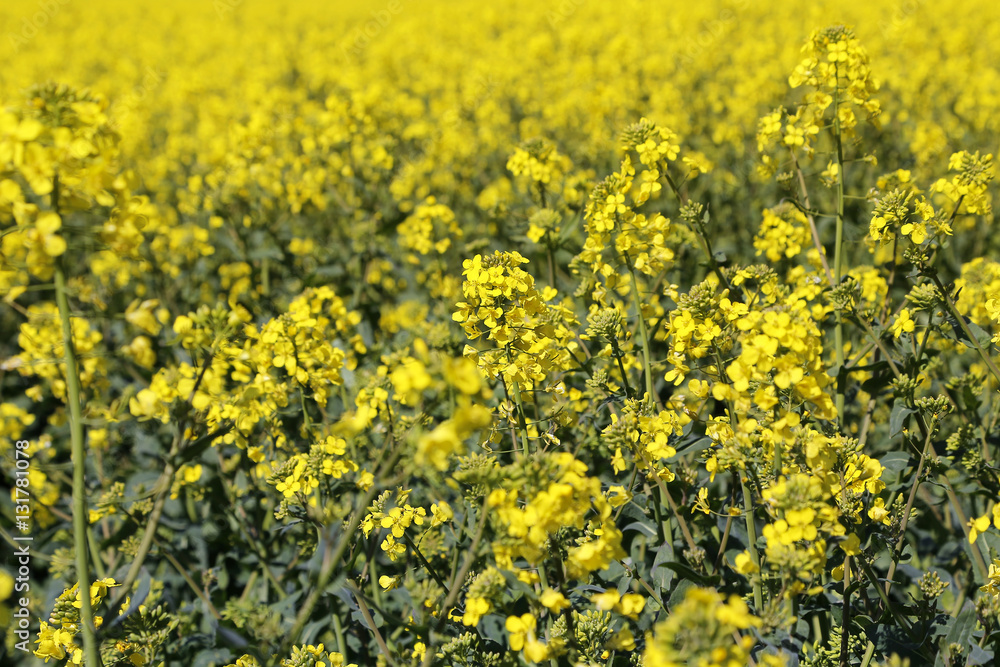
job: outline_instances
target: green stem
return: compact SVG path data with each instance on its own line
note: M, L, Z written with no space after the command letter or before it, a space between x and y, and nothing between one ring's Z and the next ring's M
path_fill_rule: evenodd
M695 221L696 231L702 242L709 266L713 272L715 272L720 282L723 287L732 291L732 287L722 270L716 259L709 236L701 219ZM661 161L660 168L668 184L681 206L687 202L687 198L682 194L669 172L668 162Z
M157 541L163 555L174 567L177 571L185 580L189 587L204 604L215 619L221 620L221 615L208 596L206 592L199 587L190 574L178 560Z
M351 592L357 603L360 611L365 621L372 633L376 642L380 649L387 664L391 667L395 667L395 663L392 658L389 649L380 633L366 604L363 599L363 594L352 581L348 580L347 587Z
M255 586L259 577L259 572L255 570L250 572L250 574L242 592L238 600L242 603L247 601L251 591L258 590ZM260 599L267 599L263 597Z
M73 527L75 556L80 594L83 602L80 611L85 659L87 664L98 667L102 665L95 632L93 611L89 601L90 577L88 542L88 528L89 514L87 505L85 473L86 459L81 403L81 391L77 361L73 344L71 320L68 302L65 273L61 261L56 261L55 272L56 299L62 327L66 374L67 401L70 414L69 422L73 468ZM52 200L57 201L55 193Z
M526 458L529 454L528 435L527 435L525 414L518 381L514 380L512 383L513 387L513 392L518 412L519 432L522 443L523 453Z
M886 610L890 612L893 617L897 622L915 642L919 639L913 636L913 628L906 616L900 613L896 606L892 604L883 588L871 568L870 564L859 555L857 560L866 576L878 594Z
M668 530L664 521L661 508L662 503L659 488L654 486L652 489L654 517L657 527L658 539L661 544L666 543L669 538L671 545L673 541L672 532Z
M488 516L488 503L485 497L481 509L475 533L462 565L451 579L451 585L447 588L448 593L442 605L442 611L435 628L439 631L447 618L451 606L457 599L462 587L460 584L465 578L474 561L477 557L479 545L483 535Z
M814 649L824 642L824 636L822 631L822 627L819 614L814 614L812 618L813 642L812 647Z
M650 358L648 336L642 311L642 307L637 280L634 269L630 260L626 254L625 258L631 280L632 291L638 318L639 330L642 347L644 370L644 375L647 395L645 399L648 405L652 405L654 398L653 383Z
M339 614L339 608L331 616L338 652L345 656L347 655L347 649L341 620Z
M932 431L928 429L925 439L924 447L920 457L908 498L902 517L898 541L893 551L890 564L886 578L885 589L886 595L890 592L893 578L903 546L907 526L925 464L928 451L930 447L930 442Z
M733 516L729 514L720 542L720 544L714 564L714 571L719 571L731 531L733 520Z
M115 609L131 591L132 586L138 577L145 560L154 541L155 535L172 481L175 470L172 454L165 463L165 467L156 484L159 489L153 507L146 522L142 539L124 580L121 586L121 592L112 604Z
M837 211L835 235L834 264L833 270L835 286L839 286L842 278L843 262L842 252L844 223L844 178L845 178L842 140L839 116L839 71L837 77L837 84L834 91L834 130L838 168L837 191ZM843 342L844 344L843 325L841 313L837 311L835 327L835 348L837 364L839 370L837 383L836 406L838 414L838 422L843 426L844 416L845 390L842 371L844 363Z
M424 567L436 582L440 585L442 589L447 590L447 585L437 572L432 566L409 535L404 530L403 535L404 541L408 544L421 562Z
M703 242L705 251L708 258L709 266L719 279L722 286L726 289L732 292L732 286L715 257L715 252L712 246L711 241L704 224L700 219L697 223L698 232Z
M375 641L390 667L395 667L396 663L393 661L391 653L376 625L371 613L360 590L355 586L353 581L348 580L347 587L351 592L358 604L358 608L364 618L369 630L371 630L374 637Z
M918 348L916 355L916 362L919 364L924 355L929 337L933 324L934 313L930 312L928 316L928 321L924 331L924 335Z
M948 295L944 287L936 273L932 273L931 277L950 313L957 321L965 334L971 342L973 346L996 380L1000 383L1000 371L987 353L986 353L970 330L964 318L958 310L954 303Z
M547 239L546 247L547 253L548 273L551 287L556 288L556 274L553 249L551 243L551 239Z
M870 565L860 554L857 559L864 573L879 595L883 603L899 625L906 633L910 638L913 643L917 645L917 650L921 652L927 659L932 660L934 656L929 654L922 646L922 639L916 631L906 615L901 613L895 606L891 604L886 593L882 589L877 578Z
M540 584L543 590L550 588L547 576L545 570L545 558L537 567ZM545 619L546 627L546 635L548 635L551 629L552 623L552 616L550 615ZM550 667L560 667L558 662L554 657L549 659L549 663ZM445 615L448 613L445 609Z
M858 320L884 357L893 373L894 377L899 378L901 375L899 370L895 363L892 359L887 350L868 322L864 318L859 316Z
M864 655L862 660L861 667L868 667L870 663L876 648L874 644L870 641L869 641Z
M947 495L958 518L966 540L968 540L969 531L967 519L960 505L955 491L949 479L942 473L940 479L945 486ZM978 576L977 583L982 584L989 580L988 568L983 558L981 550L976 544L970 543L969 547L976 569Z
M241 534L250 545L258 557L262 570L278 596L283 600L287 595L268 565L268 559L266 551L259 541L255 539L250 529L246 524L247 516L239 502L237 494L224 471L224 461L221 450L217 451L219 465L220 479L229 502L229 508L239 530Z
M753 511L752 499L749 487L741 474L737 473L739 477L744 501L744 513L748 538L748 549L752 562L758 571L753 579L753 591L755 610L759 615L763 609L763 600L761 583L760 579L762 575L760 557L756 547L757 537Z
M97 576L99 579L103 579L107 576L104 564L101 558L96 540L93 535L93 531L88 530L87 533L88 544L90 552L90 556L93 560L94 565Z
M634 463L632 475L626 488L630 493L634 487L635 481L638 475L638 465ZM614 515L614 521L617 522L627 503L624 503L619 506Z
M328 541L317 582L300 608L293 626L285 638L281 653L286 653L299 637L329 583L335 569L339 565L352 541L356 539L358 530L366 509L378 493L383 484L374 483L356 502L351 518L341 535L335 547ZM402 453L402 449L397 447L390 457L386 460L380 473L379 478L393 471Z
M643 579L639 572L638 567L631 568L625 560L619 561L623 568L637 581L644 587L651 597L660 607L665 612L669 611L662 601L659 595L653 587Z
M843 579L843 601L842 624L841 642L840 651L840 663L841 667L848 667L849 663L850 616L851 610L849 596L851 575L850 574L850 555L846 555L844 561L843 568L844 572Z
M436 633L440 631L447 618L451 607L457 599L462 587L459 582L463 582L477 556L478 550L486 524L488 513L488 502L484 499L480 512L478 523L471 545L467 551L462 565L458 571L452 578L448 593L441 607L441 611L434 629ZM433 633L428 635L427 648L421 667L430 667L435 645Z
M626 397L633 398L634 396L629 384L625 368L622 359L623 355L616 339L611 339L611 344L613 349L613 353L616 359L622 378L623 386L625 391Z
M811 206L807 188L804 176L793 149L789 150L795 168L803 199L803 205L807 212L805 213L809 226L815 249L816 249L827 277L829 283L831 287L835 287L834 277L830 269L827 259L827 254L820 240L818 230L811 210Z
M775 480L779 479L783 473L782 458L782 448L781 441L775 438L773 454L773 465L772 469Z
M697 549L697 544L694 540L686 521L678 506L669 491L665 483L658 473L652 461L646 458L645 462L649 470L647 478L651 478L656 482L661 494L661 498L666 500L668 506L676 519L686 544L689 550L694 551Z

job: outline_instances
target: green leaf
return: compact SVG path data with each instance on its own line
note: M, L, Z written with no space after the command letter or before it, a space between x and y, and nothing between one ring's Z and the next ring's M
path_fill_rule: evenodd
M636 531L648 537L654 537L656 534L656 530L645 522L635 521L625 526L621 529L623 533L630 531Z
M979 646L976 642L972 641L970 644L970 649L965 667L994 664L994 652L989 650L985 650Z
M957 644L961 646L967 646L974 630L977 622L975 609L971 602L967 601L963 609L949 624L949 630L941 645L946 647L951 644ZM940 653L935 662L935 667L945 664Z
M178 466L195 459L201 455L212 443L216 439L225 435L232 430L233 426L227 424L199 438L183 449L177 456L177 464Z
M104 631L110 630L124 621L129 616L139 609L149 595L151 588L151 578L149 573L144 566L140 571L140 576L137 590L130 598L130 604L125 612L115 617L112 622L102 629Z
M674 590L671 594L668 603L668 607L672 608L682 602L686 596L687 591L692 588L696 587L695 583L689 580L684 579L680 579Z
M852 371L866 370L872 373L872 377L862 383L861 388L866 392L873 395L877 394L880 390L890 385L892 378L891 370L887 361L881 361L862 367L852 367Z
M191 663L192 667L210 667L214 665L221 665L229 663L233 660L233 652L228 649L218 648L208 648L199 652Z
M900 473L908 467L911 458L908 452L895 451L888 453L881 457L880 462L889 472L896 474Z
M674 574L673 570L666 566L669 561L674 557L673 549L672 545L668 543L663 543L657 550L650 573L653 583L661 590L669 590Z
M965 332L958 321L952 315L946 314L946 321L951 325L950 330L946 328L943 330L947 337L960 342L970 347L974 347L974 343ZM992 335L967 317L962 317L966 326L978 345L986 349L992 340Z
M704 575L697 572L688 566L677 562L666 562L663 567L669 568L680 575L685 581L692 581L704 586L716 586L721 581L721 577L717 575L709 576Z
M678 445L675 448L677 455L697 453L706 449L712 445L714 441L710 438L706 436L700 436Z
M890 417L890 432L889 437L894 438L901 433L904 424L907 417L917 411L908 407L901 401L895 401Z

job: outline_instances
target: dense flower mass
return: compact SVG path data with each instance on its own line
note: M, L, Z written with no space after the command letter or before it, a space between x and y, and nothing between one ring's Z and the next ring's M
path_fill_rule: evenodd
M1000 400L1000 236L993 232L1000 108L1000 22L992 2L653 2L398 0L376 3L7 0L0 5L0 446L4 557L0 564L1 664L242 667L509 667L534 664L617 667L885 667L994 664L1000 647Z

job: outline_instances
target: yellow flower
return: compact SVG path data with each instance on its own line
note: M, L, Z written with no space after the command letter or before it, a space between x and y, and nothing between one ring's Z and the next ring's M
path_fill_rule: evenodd
M909 310L905 308L900 311L900 312L895 322L892 327L892 330L894 337L899 338L903 332L909 333L915 330L915 322L911 319Z
M608 589L598 594L592 595L590 599L598 610L603 611L607 611L613 609L619 602L620 596L616 590L612 589Z
M392 535L388 535L383 541L380 546L383 551L389 556L390 560L395 561L405 554L406 550L404 545L396 541Z
M477 626L481 617L492 611L492 604L487 600L483 598L477 598L473 597L466 600L466 608L462 619L462 623L467 626Z
M516 651L523 651L526 659L530 662L540 662L548 657L548 647L536 638L535 629L537 622L534 616L530 614L524 614L520 616L509 616L504 624L510 635L510 648Z
M539 599L542 605L547 608L555 614L558 614L570 606L570 603L563 594L550 588L546 588L542 593Z
M653 633L649 636L642 662L649 667L679 667L683 665L744 665L749 663L750 651L755 642L751 636L741 636L738 631L760 626L761 620L749 613L746 603L736 596L730 596L728 600L713 589L692 588L687 592L684 600L675 606L667 618L655 626ZM688 641L693 637L697 637L698 641Z
M621 597L620 602L615 607L615 611L634 620L638 618L645 605L645 599L642 595L631 593L627 593Z
M105 598L108 594L108 589L114 587L120 586L114 578L104 578L93 583L90 588L90 596L92 604L97 604Z
M849 555L856 555L860 553L860 538L855 533L851 533L842 541L841 541L839 545L842 550Z
M73 633L61 628L54 627L42 620L39 629L38 638L36 642L39 646L34 651L34 655L43 659L47 663L49 659L62 660L67 657L67 648L71 653L79 649L73 642Z
M159 301L155 299L142 301L135 299L126 310L125 317L126 321L135 326L154 336L158 334L162 326L161 322L157 319L155 311L159 305Z
M629 627L624 627L615 633L607 643L607 648L618 651L635 651L635 642L633 634Z
M745 575L752 574L760 570L760 569L754 564L750 555L746 550L737 555L735 559L735 567L738 572Z
M987 592L994 596L996 598L1000 599L1000 559L994 559L989 568L988 577L988 581L980 590Z
M872 507L868 511L869 518L878 523L881 523L885 525L890 525L891 523L888 510L885 509L883 498L876 498L873 503Z
M14 578L5 570L0 570L0 602L1 602L9 598L14 589Z
M968 537L969 544L974 544L980 534L985 532L991 526L991 515L988 513L976 518L970 519L968 523L969 530Z

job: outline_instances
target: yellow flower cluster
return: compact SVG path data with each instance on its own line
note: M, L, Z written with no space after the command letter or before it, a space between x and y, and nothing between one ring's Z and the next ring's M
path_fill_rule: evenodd
M564 367L568 362L569 355L567 347L574 336L565 325L574 323L565 310L545 303L555 297L555 290L547 287L540 293L535 287L534 278L519 266L528 262L519 252L495 252L491 257L478 255L463 262L465 279L462 288L465 300L456 304L458 309L453 316L454 320L461 323L468 337L474 341L484 334L496 345L494 349L477 352L474 348L466 347L466 355L475 359L485 375L491 378L503 377L506 384L533 385L544 380L550 371Z
M741 635L740 631L760 626L761 620L749 612L746 604L736 596L726 599L715 590L692 587L666 620L657 625L643 655L643 664L649 667L680 667L693 664L708 667L725 667L747 664L755 641L751 635ZM757 663L775 667L785 664L784 660L765 653Z
M940 178L930 188L930 192L939 193L949 202L953 204L952 217L960 213L975 215L990 216L992 211L991 197L987 190L989 183L996 177L992 153L981 156L978 151L971 154L965 150L953 154L948 161L948 169L957 173L949 179Z
M677 138L668 130L662 129L644 119L625 131L623 141L626 151L634 150L639 153L642 169L636 182L636 171L629 153L622 159L619 171L610 175L592 191L586 208L585 225L587 236L577 260L605 282L608 289L616 289L620 280L620 267L634 269L648 275L656 275L670 266L674 258L674 251L668 242L672 229L669 219L657 212L641 213L636 210L657 196L662 187L659 179L664 178L676 188L669 175L669 163L677 158L676 147L669 143ZM594 296L600 296L604 291L597 289Z
M29 275L45 280L52 277L54 263L67 249L63 216L97 207L108 209L118 206L97 233L123 261L133 255L142 241L145 220L128 213L132 177L119 169L118 136L109 123L106 99L59 84L47 84L28 89L20 105L0 110L0 216L13 219L17 226L5 231L3 242L2 288L11 299L28 287Z
M471 404L459 407L452 416L418 439L414 462L418 465L429 464L440 471L446 469L451 464L451 457L465 453L464 441L476 431L486 428L493 423L493 416L488 409L480 405Z
M787 206L775 209L766 209L753 243L758 255L763 255L771 262L775 263L781 260L794 258L811 245L811 235L806 226L807 219L802 211Z
M450 521L453 517L453 513L447 503L441 502L431 505L431 525L414 540L405 531L412 526L423 526L428 511L422 506L411 506L407 501L410 494L410 490L401 490L396 494L394 507L386 509L390 494L386 492L377 498L360 524L361 529L367 538L373 530L388 529L389 531L381 543L381 548L392 562L405 556L407 543L415 548L424 539L436 528Z
M550 541L561 529L570 528L580 531L587 529L591 536L569 549L566 562L568 577L583 578L590 572L607 568L611 563L625 555L621 547L621 533L610 519L612 507L601 491L600 480L587 475L587 465L566 453L548 455L545 460L529 461L522 465L537 468L529 473L535 484L526 488L522 485L495 489L488 496L487 502L503 529L503 537L493 546L498 562L504 562L509 570L514 557L523 557L531 564L537 564L547 557ZM519 501L522 497L526 503L522 506Z
M568 158L562 155L548 142L544 138L526 142L517 148L507 161L506 168L516 177L524 177L540 190L543 207L545 204L545 191L553 182L561 180L572 166Z
M454 212L446 206L437 202L434 197L429 197L425 202L417 206L411 215L398 226L401 246L413 252L407 259L414 264L421 264L422 257L431 253L444 254L453 244L462 239L462 231L456 221Z
M991 206L987 186L993 179L992 154L981 158L963 151L952 155L949 164L949 170L960 172L950 179L940 178L931 184L927 192L920 190L911 182L909 173L901 170L880 179L880 183L895 185L893 189L876 198L868 234L882 247L900 235L907 237L916 245L923 245L929 238L940 243L953 234L955 224L966 226L969 215L991 215ZM938 205L937 210L934 205L936 198Z
M281 660L280 667L358 667L353 663L348 663L341 653L326 650L324 644L314 645L313 644L292 646L289 657ZM245 654L232 663L228 664L224 667L260 667L260 662L253 655Z
M602 433L602 437L615 454L612 462L617 471L624 470L627 466L623 454L623 450L631 453L639 470L648 470L668 482L674 480L674 474L663 462L675 456L676 451L672 444L675 437L682 434L681 420L674 411L666 410L654 414L636 399L628 399L624 404L620 415L612 415L611 422Z
M44 384L36 384L28 390L28 396L37 401L42 400L46 390L57 399L66 400L66 373L65 352L60 318L55 304L48 302L28 307L27 321L21 324L17 341L22 351L13 362L19 374L26 377L38 377ZM72 341L79 363L79 379L83 388L96 395L102 394L107 388L107 369L102 348L103 336L85 318L77 317L71 319Z
M348 311L345 304L330 287L320 287L308 291L292 301L286 314L267 323L257 332L249 328L246 332L252 343L250 350L250 365L260 370L281 369L287 377L304 390L311 390L311 396L321 407L326 404L332 387L342 383L341 373L348 352L333 343L338 339L352 345L355 352L365 353L365 347L359 336L349 335L360 320L359 313Z
M521 268L528 260L516 252L503 253L497 250L492 256L477 255L463 262L463 291L466 301L458 303L454 319L463 325L467 335L474 340L486 333L488 339L503 347L521 341L526 332L528 318L543 312L545 308L544 302L534 286L534 278Z
M246 322L246 311L238 305L232 310L220 306L213 309L204 306L194 313L178 316L172 325L181 345L200 358L199 366L184 362L172 367L160 368L153 377L148 388L141 389L129 403L130 413L141 419L169 420L169 407L176 401L190 401L193 409L204 412L207 425L214 429L231 420L236 428L223 437L225 441L245 445L250 434L263 422L279 425L278 410L288 404L288 393L297 391L324 407L336 385L342 384L341 370L367 349L353 327L360 321L358 313L348 311L343 301L328 286L309 290L294 299L285 314L268 321L259 328Z
M989 575L989 581L980 589L990 594L995 598L1000 598L1000 559L996 559L990 564Z
M328 436L320 443L313 445L308 453L299 453L286 460L272 475L270 480L278 491L286 498L299 497L308 498L307 503L315 507L317 500L311 493L320 485L320 479L327 477L339 479L349 472L356 472L359 466L346 457L346 441L332 436Z
M889 665L884 637L925 634L910 650L988 662L1000 604L996 451L1000 273L991 225L1000 112L1000 26L991 3L795 2L784 10L743 0L696 3L450 2L336 3L318 16L310 3L8 0L0 8L0 296L6 347L0 357L0 453L13 493L1 512L17 519L19 488L29 488L39 577L47 585L72 575L69 547L85 548L99 572L140 573L178 602L158 626L138 610L97 636L113 664L218 662L223 639L238 631L253 648L231 667L369 664L486 666L550 661L578 665L776 665L843 660ZM37 656L82 663L81 621L69 589L39 633ZM913 582L913 567L950 573L940 605L908 602L930 586ZM0 618L8 611L11 579L0 570ZM975 600L979 625L964 622L961 600ZM168 535L192 551L181 559Z
M82 592L81 593L76 585L63 591L56 600L48 620L40 623L37 642L38 648L34 650L34 655L43 659L47 663L51 658L60 661L65 659L70 664L78 665L83 664L83 650L78 641L80 618L80 607L84 604ZM106 578L94 582L90 587L88 604L96 610L108 595L109 589L119 585L113 578ZM98 628L104 622L101 616L94 616L94 623ZM140 666L144 663L140 660L136 665Z

